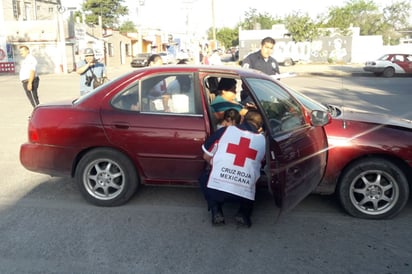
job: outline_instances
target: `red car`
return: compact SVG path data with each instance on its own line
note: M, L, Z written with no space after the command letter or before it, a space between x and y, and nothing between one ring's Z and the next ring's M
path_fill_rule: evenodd
M101 86L92 92L72 101L40 105L33 110L28 127L28 141L20 146L20 160L23 166L31 171L54 175L74 177L83 196L91 203L102 206L114 206L126 203L133 195L140 184L171 185L198 185L198 179L205 166L201 146L205 140L216 128L216 122L209 105L216 89L215 82L221 77L237 79L239 85L249 89L250 95L264 117L267 142L266 164L262 169L261 183L267 184L274 195L276 203L284 210L292 208L318 185L324 173L327 157L327 140L323 126L331 120L327 112L316 110L310 113L278 82L265 75L248 70L225 67L199 66L165 66L136 69ZM158 85L170 88L167 113L163 100L151 93ZM187 89L176 83L182 78L186 78Z
M310 110L318 109L328 111L332 116L332 122L325 126L329 145L329 153L326 172L322 181L314 192L322 194L336 193L344 209L353 216L370 219L382 219L394 217L402 210L408 201L412 178L412 121L391 116L330 105L323 105L295 91L289 90L293 95Z

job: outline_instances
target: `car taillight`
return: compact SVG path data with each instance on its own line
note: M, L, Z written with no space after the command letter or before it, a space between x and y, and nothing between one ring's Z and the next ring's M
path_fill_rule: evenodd
M35 143L39 141L39 136L37 130L33 127L31 123L29 123L28 134L28 138L29 142L31 142Z

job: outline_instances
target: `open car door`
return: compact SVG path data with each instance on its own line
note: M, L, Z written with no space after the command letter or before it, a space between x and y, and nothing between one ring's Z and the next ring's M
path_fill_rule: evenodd
M250 91L250 95L255 101L258 108L264 116L266 140L266 164L264 170L269 187L277 205L281 208L281 213L290 210L314 190L321 180L325 171L327 159L327 137L322 126L329 122L327 113L317 112L317 125L313 125L303 106L279 84L270 80L264 81L254 78L243 79Z

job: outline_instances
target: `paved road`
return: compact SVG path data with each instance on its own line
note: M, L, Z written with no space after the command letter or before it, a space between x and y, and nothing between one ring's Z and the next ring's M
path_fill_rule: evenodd
M231 218L237 209L229 206L225 211L228 221L227 225L217 228L210 226L210 217L199 191L193 188L173 188L145 187L125 206L114 208L102 208L89 205L81 197L73 181L67 178L55 178L30 172L21 167L18 158L19 145L26 140L27 121L31 108L24 95L16 76L0 76L0 82L2 99L0 103L0 137L2 141L2 152L0 156L0 181L2 188L0 196L0 273L218 273L412 273L412 241L410 234L412 219L412 203L408 204L406 209L394 220L371 221L352 218L343 213L333 197L311 196L290 213L278 219L276 210L271 199L265 191L259 191L252 229L238 229ZM74 74L41 76L40 99L44 102L77 96L78 76ZM111 78L122 70L114 68L109 73Z

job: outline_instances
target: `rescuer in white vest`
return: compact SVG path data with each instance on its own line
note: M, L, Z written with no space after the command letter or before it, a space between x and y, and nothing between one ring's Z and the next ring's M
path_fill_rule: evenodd
M265 152L265 138L260 132L262 128L263 122L261 114L255 110L249 110L245 116L243 122L238 126L230 126L222 128L218 130L208 138L202 147L204 153L203 157L211 166L200 179L200 185L204 195L208 203L208 208L212 214L212 224L217 225L225 223L222 207L225 202L238 202L240 206L235 218L238 224L251 227L251 217L255 195L256 183L260 175L260 171Z

